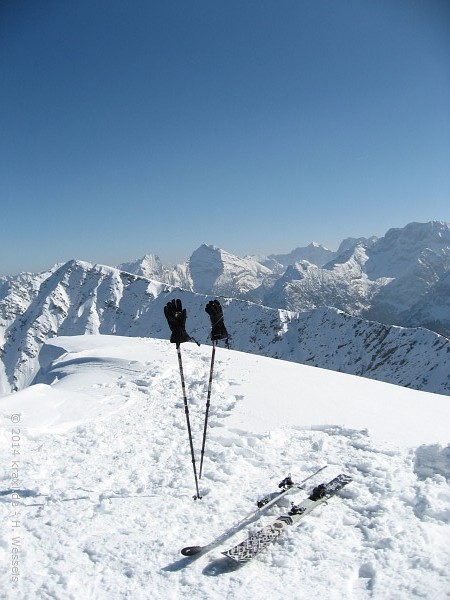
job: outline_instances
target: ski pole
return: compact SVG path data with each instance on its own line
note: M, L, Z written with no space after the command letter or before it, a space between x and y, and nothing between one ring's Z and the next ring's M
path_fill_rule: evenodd
M228 348L228 333L225 326L223 316L223 311L219 301L216 298L215 300L209 301L205 308L205 310L210 317L212 330L211 329L212 351L207 396L203 436L199 473L199 477L201 479L203 463L207 428L209 413L212 384L214 365L216 346L218 340L225 340Z
M204 455L206 439L207 428L209 413L212 384L214 364L216 347L216 340L212 340L212 350L211 361L208 386L206 406L204 426L203 437L201 452L201 457L199 471L199 479L202 475L202 470Z
M198 483L196 467L194 450L193 445L192 436L189 413L189 409L187 400L185 384L182 361L180 345L178 343L176 346L180 373L183 396L184 406L186 418L188 434L190 446L191 456L195 481L196 490L196 494L193 499L201 499Z

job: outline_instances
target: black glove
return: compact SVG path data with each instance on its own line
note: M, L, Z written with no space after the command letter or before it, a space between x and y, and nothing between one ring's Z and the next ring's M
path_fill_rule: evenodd
M211 335L211 340L217 340L228 339L228 333L225 327L222 308L218 300L209 301L204 310L208 313L209 317L210 316L212 328Z
M170 340L170 342L175 343L178 345L191 339L185 330L186 316L187 318L186 309L181 308L183 307L180 299L169 301L164 308L164 313L172 333Z

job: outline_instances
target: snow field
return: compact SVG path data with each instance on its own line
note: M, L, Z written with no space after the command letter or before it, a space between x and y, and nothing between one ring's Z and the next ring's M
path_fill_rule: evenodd
M104 336L85 336L52 340L53 357L37 385L0 400L3 424L0 436L1 455L7 457L0 470L0 512L3 526L0 532L0 586L5 599L178 599L186 597L201 599L280 598L309 598L314 594L333 599L444 599L450 587L449 561L450 507L450 462L439 425L443 414L434 414L434 424L424 420L421 434L413 430L414 442L389 438L392 424L383 430L360 396L362 384L379 396L380 410L398 419L392 405L398 394L410 393L412 412L396 423L399 430L408 419L419 418L419 396L427 413L441 407L442 397L316 369L217 349L203 477L200 484L203 500L192 501L195 490L175 348L166 341L133 339ZM182 546L207 543L253 509L257 499L272 491L289 472L297 482L325 464L329 467L307 485L307 489L344 471L355 479L339 495L312 513L297 527L289 528L276 543L243 568L235 569L217 550L195 560L181 557ZM195 448L199 459L211 348L184 344L182 350ZM344 390L347 396L361 398L361 429L351 426L352 416L343 405L340 423L325 426ZM20 478L13 487L11 475L11 414L20 414ZM11 551L15 537L20 538L18 583L11 582ZM290 504L288 495L281 508L275 507L248 530L257 530ZM299 391L301 400L287 404L285 389ZM273 386L283 379L281 398L274 395ZM222 548L245 538L244 530ZM318 412L304 410L308 397ZM12 505L12 491L16 491L18 506ZM302 499L302 492L290 499Z

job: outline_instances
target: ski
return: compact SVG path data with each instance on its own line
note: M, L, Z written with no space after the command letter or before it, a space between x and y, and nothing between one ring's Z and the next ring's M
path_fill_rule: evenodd
M294 493L303 489L305 483L327 467L323 466L312 474L307 477L299 483L293 483L290 477L285 478L279 485L282 491L278 491L257 502L258 509L250 513L210 543L203 546L197 545L184 547L180 552L185 556L190 557L203 555L212 550L253 522L259 518L262 513L266 511L272 506L278 503L283 497L289 493Z
M251 560L270 544L277 540L286 527L293 525L299 521L308 514L315 508L336 494L346 485L352 481L351 477L343 474L339 475L330 482L316 486L308 498L304 500L298 505L293 505L289 513L280 516L271 524L264 527L249 537L244 541L224 552L222 554L236 563L241 564L245 563Z

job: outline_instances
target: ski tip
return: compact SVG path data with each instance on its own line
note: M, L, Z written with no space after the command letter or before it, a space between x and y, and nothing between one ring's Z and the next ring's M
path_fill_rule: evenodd
M181 550L181 554L185 556L193 556L201 552L202 548L201 546L189 546L187 547L186 547Z

